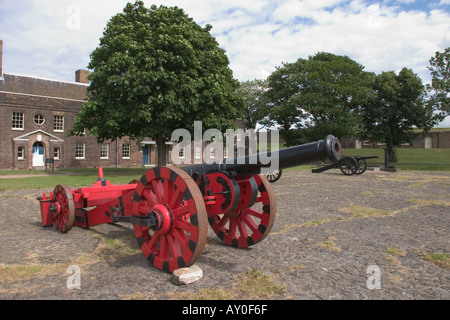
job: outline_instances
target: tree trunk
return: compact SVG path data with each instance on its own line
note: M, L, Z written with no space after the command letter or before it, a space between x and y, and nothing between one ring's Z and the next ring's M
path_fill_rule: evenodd
M165 142L167 142L162 137L158 137L156 138L157 148L157 166L166 166L167 164L167 146Z
M389 141L387 145L388 155L388 161L391 162L396 162L395 156L395 152L393 144L390 142Z

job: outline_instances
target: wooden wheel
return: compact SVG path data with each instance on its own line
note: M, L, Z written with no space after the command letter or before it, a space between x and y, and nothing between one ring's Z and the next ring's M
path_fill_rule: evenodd
M53 223L56 228L60 232L64 233L69 231L73 227L75 216L75 204L72 192L71 192L70 188L64 185L57 185L53 192L53 200L51 210L53 214Z
M358 163L356 159L352 157L344 157L340 162L340 169L343 174L348 175L352 175L356 173L358 167Z
M282 173L282 169L278 169L280 170L276 170L265 175L269 182L273 183L277 181L281 178Z
M227 213L210 217L209 222L213 230L222 241L230 246L242 248L253 245L261 241L269 234L274 222L275 214L275 205L274 196L269 182L264 175L256 175L252 177L255 179L258 191L255 203L252 207L241 209L237 209Z
M133 199L133 214L139 216L147 215L149 212L153 212L157 218L158 223L153 228L134 224L134 229L137 240L142 251L150 263L158 269L168 272L172 272L176 269L191 265L195 262L202 252L206 243L207 230L208 226L206 210L202 195L196 184L186 172L176 167L158 167L150 170L142 176L136 188Z
M365 172L367 168L367 163L365 159L360 159L358 160L358 164L357 171L354 173L358 174L361 174Z

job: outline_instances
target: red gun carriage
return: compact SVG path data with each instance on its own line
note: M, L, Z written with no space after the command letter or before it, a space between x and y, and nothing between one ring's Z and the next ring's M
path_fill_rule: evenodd
M269 167L260 160L276 155L281 169L317 161L339 161L341 157L341 146L339 140L330 135L326 139L276 151L278 155L270 152L244 157L223 160L219 163L195 165L181 168L175 167L156 167L146 172L141 178L124 185L113 185L103 177L103 168L98 168L98 180L89 187L72 189L64 185L57 185L49 195L45 193L39 198L43 226L54 226L62 233L68 232L74 225L83 228L88 228L99 224L117 222L125 222L133 224L135 235L143 254L153 266L166 272L172 272L176 269L192 265L202 253L206 243L208 223L220 239L229 246L243 248L256 244L265 238L271 230L275 216L275 204L274 195L269 182L260 172L262 167Z

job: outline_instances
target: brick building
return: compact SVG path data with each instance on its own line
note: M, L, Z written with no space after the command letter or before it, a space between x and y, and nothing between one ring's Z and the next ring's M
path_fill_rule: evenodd
M405 144L400 146L396 146L396 148L423 148L427 149L436 148L450 148L450 130L445 128L432 128L429 132L425 133L421 131L417 130L417 137L409 144ZM383 143L368 141L361 141L354 137L352 138L347 138L341 139L341 143L343 148L354 148L358 149L365 148L379 148L383 149L387 146Z
M12 74L3 72L2 65L3 41L0 41L0 169L14 170L41 169L53 161L54 168L96 167L100 166L109 167L118 166L123 167L149 165L154 165L156 161L156 143L149 139L145 139L138 145L135 141L125 138L98 143L95 137L87 135L83 137L68 137L67 132L72 128L75 118L86 98L89 71L79 69L75 73L75 82L65 82Z

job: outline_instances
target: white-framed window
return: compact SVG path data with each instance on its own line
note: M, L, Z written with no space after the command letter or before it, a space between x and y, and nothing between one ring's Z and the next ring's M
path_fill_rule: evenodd
M100 146L100 159L109 159L109 144L107 143L101 143Z
M19 146L17 150L17 159L20 160L24 160L25 156L25 147L21 146Z
M45 117L41 114L36 114L33 119L33 120L37 125L41 125L44 124L45 120Z
M75 158L78 159L85 159L85 143L81 143L77 142L76 145L75 154Z
M54 132L64 132L64 116L58 115L54 115Z
M13 112L12 115L12 129L15 130L24 130L24 113L18 112Z
M123 144L122 147L122 158L125 159L130 159L130 144Z
M54 160L60 160L60 147L54 147L53 152L53 156Z

